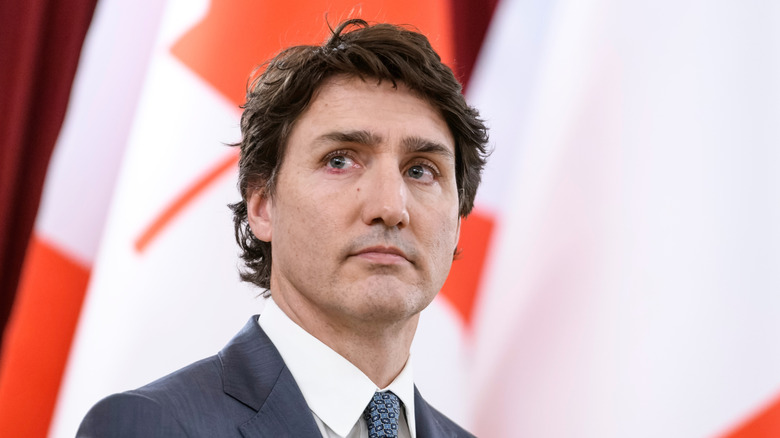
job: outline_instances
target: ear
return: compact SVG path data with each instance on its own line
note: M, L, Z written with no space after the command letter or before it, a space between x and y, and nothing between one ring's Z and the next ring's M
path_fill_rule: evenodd
M458 246L460 234L461 225L462 221L462 218L459 214L457 221L455 237L453 253L453 261L460 257L461 250Z
M256 189L247 200L247 210L248 222L255 237L262 241L271 242L272 238L272 225L273 203L272 199L264 194L262 189Z
M457 246L459 242L460 233L462 220L462 216L458 215L456 230L455 241L454 243L455 247L456 252L457 250Z

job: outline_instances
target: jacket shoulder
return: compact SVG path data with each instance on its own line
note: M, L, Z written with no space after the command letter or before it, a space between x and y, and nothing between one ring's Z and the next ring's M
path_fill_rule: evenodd
M223 392L221 365L218 356L213 356L188 366L137 389L109 396L97 403L89 412L79 428L78 437L167 437L226 436L239 435L236 425L249 420L256 412Z
M239 427L256 418L269 396L280 381L295 388L283 396L284 401L300 401L305 407L305 402L289 372L285 374L285 365L278 352L257 323L257 318L253 315L239 333L216 355L199 361L135 390L113 395L99 402L86 416L79 431L79 437L107 436L131 437L140 436L156 436L223 437L240 436ZM153 435L152 430L160 432Z
M197 405L212 400L215 395L223 396L222 385L222 372L219 360L215 355L211 357L198 361L139 388L125 393L140 395L156 401L162 405L171 406L177 411L190 404Z
M187 436L182 426L173 413L168 410L157 401L153 399L137 393L123 393L109 396L97 403L89 412L82 422L77 433L77 438L108 437L128 438L133 437L170 437L174 438Z

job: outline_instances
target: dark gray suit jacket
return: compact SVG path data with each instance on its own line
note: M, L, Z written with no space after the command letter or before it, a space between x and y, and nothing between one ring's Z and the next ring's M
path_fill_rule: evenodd
M274 345L259 326L255 315L244 327L217 355L200 361L138 389L107 397L92 408L81 424L77 437L245 437L321 437L317 426L301 392ZM422 438L455 437L471 437L471 435L425 402L415 387L415 410L417 437Z

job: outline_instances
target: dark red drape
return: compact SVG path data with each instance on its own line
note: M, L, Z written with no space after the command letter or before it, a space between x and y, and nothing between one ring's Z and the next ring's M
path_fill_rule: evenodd
M35 221L47 166L64 117L83 41L90 23L97 0L26 0L0 2L0 332L5 327L13 302L26 247Z
M456 64L454 68L456 74L463 84L467 86L488 28L499 0L452 0L455 58Z

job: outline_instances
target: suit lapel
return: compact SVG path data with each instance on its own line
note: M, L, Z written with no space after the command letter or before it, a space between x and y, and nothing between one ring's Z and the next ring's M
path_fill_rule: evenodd
M219 354L222 367L223 385L225 393L258 412L250 420L238 426L245 438L289 436L302 437L317 437L321 436L311 413L299 388L273 344L257 323L255 315Z
M254 437L277 437L281 436L302 437L321 437L320 433L312 416L311 412L289 370L285 367L271 392L265 401L257 415L239 428L243 436L247 438Z

